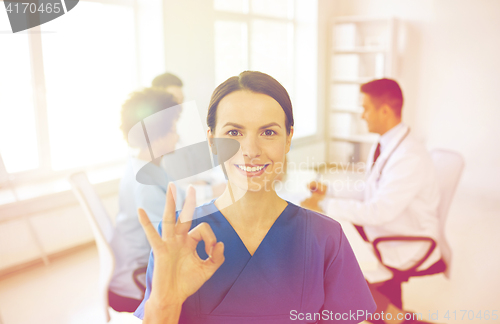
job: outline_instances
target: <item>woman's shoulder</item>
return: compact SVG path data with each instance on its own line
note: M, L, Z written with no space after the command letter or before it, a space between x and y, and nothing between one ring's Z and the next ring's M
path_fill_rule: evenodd
M287 202L295 209L297 214L299 214L303 217L306 217L312 226L319 227L326 227L330 229L340 229L341 227L340 223L333 219L325 215L315 211L301 207L290 202Z
M340 223L333 219L327 216L317 212L301 207L289 202L295 210L296 217L300 220L306 223L304 227L308 232L309 236L319 239L331 238L335 238L340 239L342 233L342 229Z
M296 205L293 205L296 211L295 216L299 223L302 222L303 226L301 226L299 230L303 232L305 236L305 242L309 249L312 259L322 260L326 264L331 264L341 250L345 248L346 239L341 226L339 222L325 215Z

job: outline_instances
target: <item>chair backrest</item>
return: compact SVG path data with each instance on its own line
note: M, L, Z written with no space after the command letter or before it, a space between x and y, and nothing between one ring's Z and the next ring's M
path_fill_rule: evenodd
M96 241L100 262L99 288L100 300L104 308L104 315L107 323L111 320L108 308L109 303L108 298L108 288L115 266L115 258L111 247L109 243L113 234L113 224L97 193L89 181L85 173L82 172L73 174L69 177L69 181L77 198L82 206L89 221Z
M440 231L438 241L438 245L441 251L443 259L447 265L445 274L448 278L450 274L452 252L445 236L445 226L450 206L460 179L465 164L462 155L456 152L442 149L433 149L430 153L435 169L440 192L440 200L438 208L438 214L440 226Z

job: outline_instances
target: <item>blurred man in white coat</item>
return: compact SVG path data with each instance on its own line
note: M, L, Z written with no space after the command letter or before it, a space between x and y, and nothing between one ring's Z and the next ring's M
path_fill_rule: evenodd
M394 320L401 311L401 283L408 280L408 274L423 271L428 274L441 271L445 265L441 258L439 247L431 248L432 240L436 241L438 236L438 225L437 208L439 201L439 192L432 161L426 149L413 135L409 127L401 122L401 112L403 104L403 94L397 82L389 79L380 79L361 85L364 111L362 117L367 123L370 132L380 134L379 140L372 148L367 162L365 184L364 188L355 193L355 197L341 199L331 186L314 182L309 185L313 192L312 196L303 202L301 206L322 212L335 219L344 219L353 223L364 240L371 243L383 237L427 237L409 242L402 239L381 242L377 245L380 255L381 264L375 272L364 272L378 306L377 312L392 313ZM387 323L411 323L403 320L387 321ZM410 269L409 273L401 272Z

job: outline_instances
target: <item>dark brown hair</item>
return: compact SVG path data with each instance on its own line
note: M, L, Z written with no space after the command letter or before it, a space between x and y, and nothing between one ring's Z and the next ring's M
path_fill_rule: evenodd
M211 98L208 111L207 120L207 124L211 131L214 132L216 124L216 116L218 105L223 98L233 92L241 90L247 90L256 93L264 94L270 96L278 102L282 108L286 116L286 120L285 121L287 133L290 134L291 128L294 124L292 106L290 98L285 88L276 80L272 77L264 73L255 71L244 71L238 76L231 77L218 86L214 91Z
M377 110L381 105L386 104L393 110L396 116L400 117L403 104L403 96L402 91L399 85L395 80L385 78L371 81L361 85L360 91L365 94L369 95Z

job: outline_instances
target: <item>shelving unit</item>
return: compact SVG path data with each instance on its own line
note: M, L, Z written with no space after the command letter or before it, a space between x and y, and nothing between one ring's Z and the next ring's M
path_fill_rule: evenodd
M330 33L328 77L328 108L326 114L327 143L326 148L326 155L329 162L336 163L344 163L365 161L370 147L378 138L377 134L368 133L365 122L360 118L363 110L360 104L360 85L371 80L386 77L393 78L395 74L396 32L396 22L395 18L379 17L366 17L352 16L350 17L338 17L334 19L329 28Z

